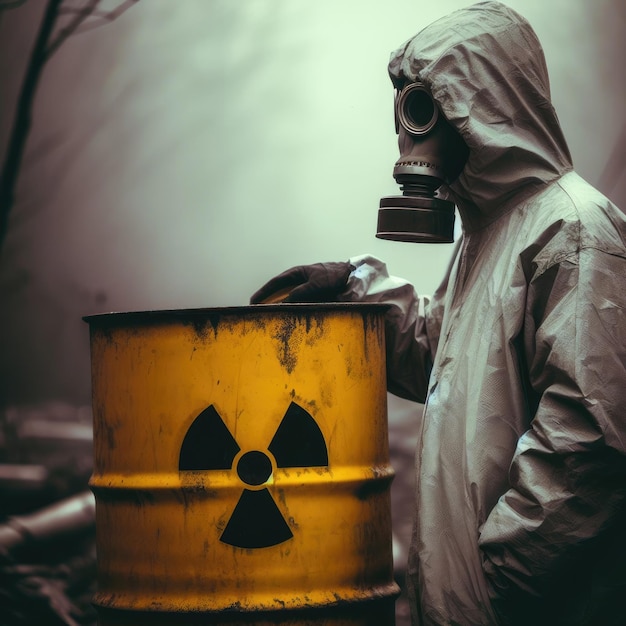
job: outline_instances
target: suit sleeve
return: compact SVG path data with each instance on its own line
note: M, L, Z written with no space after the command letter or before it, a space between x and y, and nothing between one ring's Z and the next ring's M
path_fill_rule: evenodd
M356 268L348 280L348 289L341 299L353 301L386 303L390 306L385 317L386 355L387 361L387 387L390 392L400 397L424 403L436 345L436 320L432 320L429 334L428 313L424 311L424 303L429 311L429 300L425 298L421 301L411 284L402 279L389 275L385 263L374 257L367 254L349 259Z
M611 586L611 564L626 559L622 537L626 521L626 323L625 258L588 248L560 261L530 281L525 316L524 347L529 386L529 410L533 417L530 429L520 437L510 469L509 489L499 500L482 527L479 541L484 560L483 567L490 585L493 604L503 624L575 623L562 621L564 609L574 607L578 599L600 594L602 579ZM537 621L540 614L546 621Z

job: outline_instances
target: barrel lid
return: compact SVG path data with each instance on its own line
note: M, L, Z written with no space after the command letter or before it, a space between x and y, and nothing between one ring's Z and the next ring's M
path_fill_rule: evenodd
M152 323L194 322L224 317L244 317L270 314L274 315L283 314L292 316L302 315L306 316L318 313L336 313L354 311L359 313L382 314L388 310L391 305L385 303L341 302L329 302L325 303L287 303L265 304L203 308L172 309L108 312L84 316L82 319L92 327L109 326L122 326Z

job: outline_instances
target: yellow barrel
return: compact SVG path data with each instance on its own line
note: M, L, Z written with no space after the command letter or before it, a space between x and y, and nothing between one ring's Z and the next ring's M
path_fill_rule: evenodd
M94 424L94 470L90 485L95 495L98 562L98 590L94 600L100 624L245 624L382 626L394 624L394 605L398 590L392 576L390 486L393 477L388 451L383 306L361 304L279 305L107 314L85 318L90 325Z

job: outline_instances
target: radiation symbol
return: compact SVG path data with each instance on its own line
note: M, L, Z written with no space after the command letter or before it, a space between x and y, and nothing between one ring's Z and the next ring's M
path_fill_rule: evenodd
M272 455L277 468L304 467L324 467L328 465L327 449L321 430L311 415L298 404L291 402L266 451L250 450L239 456L235 469L239 478L246 485L220 538L223 543L242 548L262 548L279 544L292 538L293 534L266 486L262 487L272 476ZM241 449L212 404L197 416L189 428L183 441L179 459L179 471L190 471L230 470Z

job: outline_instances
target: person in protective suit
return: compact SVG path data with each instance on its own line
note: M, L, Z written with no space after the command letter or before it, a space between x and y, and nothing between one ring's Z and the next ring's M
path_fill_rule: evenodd
M501 3L487 1L462 9L429 25L392 55L388 70L398 91L416 82L433 97L440 115L466 146L461 171L448 171L438 197L454 201L461 217L463 235L445 279L433 298L421 302L410 283L388 275L384 262L365 254L343 262L294 267L268 282L250 300L257 304L279 289L291 289L287 301L357 301L390 303L386 324L389 392L426 404L416 454L416 514L407 574L414 623L426 625L541 624L625 624L626 560L626 219L614 205L573 171L570 154L550 99L548 75L540 42L525 19ZM420 139L407 137L400 128L401 167Z

